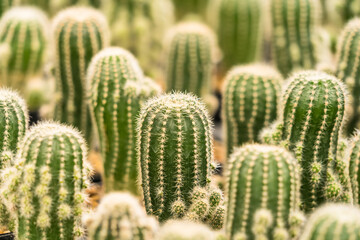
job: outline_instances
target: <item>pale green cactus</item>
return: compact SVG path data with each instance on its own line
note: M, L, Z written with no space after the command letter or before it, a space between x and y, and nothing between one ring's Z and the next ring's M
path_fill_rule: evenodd
M340 13L344 21L345 22L357 16L358 17L360 17L360 0L338 0L338 8L340 11Z
M0 4L0 17L9 9L14 6L18 5L19 4L19 0L2 0Z

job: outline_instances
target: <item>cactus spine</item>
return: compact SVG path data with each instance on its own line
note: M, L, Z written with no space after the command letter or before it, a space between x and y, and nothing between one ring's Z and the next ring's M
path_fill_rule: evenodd
M354 204L359 205L360 205L360 194L359 190L360 176L360 168L359 170L360 164L360 132L356 132L355 136L352 138L348 146L345 162L349 163L349 173L352 189Z
M311 215L309 220L305 227L304 233L300 238L300 240L310 240L314 239L333 240L341 240L360 239L360 210L357 208L350 205L340 204L328 204L318 209Z
M273 32L273 37L272 46L274 58L276 64L281 73L285 76L294 70L303 69L311 69L317 64L317 57L315 53L316 31L317 26L320 19L318 19L320 8L317 0L291 0L287 1L277 0L272 0L271 5Z
M246 239L287 239L291 235L298 235L299 221L303 218L298 209L300 198L300 176L297 162L293 156L283 148L279 147L263 145L246 145L235 150L230 158L227 176L227 184L226 188L227 194L227 216L225 220L225 230L228 236L231 240Z
M349 22L343 31L338 45L337 54L337 69L336 74L338 78L347 84L348 88L351 93L352 98L351 111L352 113L349 120L347 128L347 133L350 134L359 126L358 124L360 120L360 111L359 107L360 101L360 71L358 70L360 67L360 19L358 18Z
M210 165L213 159L212 144L212 125L207 112L203 104L195 96L179 93L160 96L150 100L142 107L138 123L138 155L140 167L140 180L143 191L146 209L148 213L157 216L160 221L164 221L172 217L182 215L190 204L191 200L191 193L196 186L205 187L210 181L211 167Z
M277 104L280 100L280 96L281 85L283 80L281 74L271 67L266 65L255 64L253 65L241 66L233 68L227 75L225 79L223 108L225 125L227 154L229 156L234 148L241 145L246 142L257 141L260 130L268 126L272 121L276 119L277 113Z
M135 239L142 240L150 240L154 239L154 233L157 228L157 222L153 218L146 216L145 210L140 205L135 197L127 193L114 192L107 195L103 198L95 213L87 219L87 223L89 231L89 240L100 240L104 239L111 240Z
M103 160L104 169L105 173L104 180L106 192L117 190L128 190L134 193L138 192L137 176L136 139L136 120L140 111L140 106L144 100L159 93L161 89L151 80L144 79L143 74L136 60L130 52L120 48L106 48L97 54L92 61L89 68L88 73L90 108L98 133Z
M40 75L42 70L46 53L48 37L48 19L42 11L36 8L30 7L15 7L5 13L1 19L0 24L0 52L2 57L0 63L0 84L23 92L26 81L27 81L36 75Z
M176 90L194 93L199 97L203 97L211 94L211 86L213 67L215 61L217 46L214 33L205 25L195 22L185 22L179 24L169 31L167 35L166 54L168 56L167 75L167 91Z
M79 7L72 7L62 11L54 18L54 29L56 53L56 71L57 93L58 102L55 111L55 118L61 122L71 124L79 129L84 133L87 140L90 141L91 135L91 120L87 105L86 92L86 70L93 56L104 47L108 45L109 35L106 19L101 13L91 8Z
M16 234L18 239L38 240L39 239L74 239L75 236L82 236L83 232L81 221L81 217L86 195L81 191L87 187L88 183L89 166L86 159L87 153L85 141L76 130L69 127L54 123L48 122L44 122L33 127L27 132L18 154L18 158L13 167L7 169L3 172L2 176L6 181L1 192L5 199L8 209L12 209L17 219L17 229Z

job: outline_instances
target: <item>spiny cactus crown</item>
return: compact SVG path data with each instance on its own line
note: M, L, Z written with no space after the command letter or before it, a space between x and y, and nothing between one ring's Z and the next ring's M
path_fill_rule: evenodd
M339 0L338 3L338 9L339 9L344 21L346 22L356 16L360 16L360 0Z

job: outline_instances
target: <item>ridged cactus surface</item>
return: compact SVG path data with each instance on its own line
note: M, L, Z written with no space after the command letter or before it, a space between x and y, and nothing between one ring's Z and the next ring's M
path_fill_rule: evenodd
M349 174L351 182L352 190L352 194L354 202L354 204L359 205L360 205L360 193L359 189L360 183L360 132L356 132L355 137L354 135L349 143L346 155L346 157L345 161L349 164Z
M19 0L2 0L0 4L0 17L9 9L14 6L16 6L19 2Z
M281 74L271 67L266 65L256 64L243 66L235 67L227 74L223 91L224 96L223 105L223 112L225 127L227 155L229 156L234 148L247 142L258 141L258 135L263 128L269 126L271 122L275 120L277 116L278 106L277 106L280 101L280 97L281 85L283 81Z
M225 221L225 230L228 237L232 240L245 239L287 239L296 236L298 233L302 217L298 209L300 201L300 178L299 167L297 162L291 153L280 147L263 145L246 145L241 148L236 149L230 158L227 174L227 184L226 191L227 195L226 204L227 215Z
M160 87L150 79L144 77L137 61L130 52L120 48L114 48L110 47L103 50L96 55L92 61L89 68L88 75L90 107L99 138L101 151L103 158L105 191L108 192L115 190L127 190L138 194L137 175L138 177L136 150L136 122L140 109L141 104L149 97L157 95L160 91Z
M109 41L109 33L106 18L99 12L91 8L79 7L73 7L64 10L58 13L53 22L54 26L55 60L57 91L56 99L57 103L55 111L55 118L61 122L70 124L82 131L88 141L91 139L91 120L87 105L86 80L86 70L93 56L103 48L107 46Z
M138 122L138 153L140 168L140 180L143 191L146 209L148 213L157 216L160 221L164 221L175 216L181 215L190 204L191 200L191 194L195 187L199 186L204 187L209 183L211 171L211 162L213 161L212 142L212 125L207 112L203 104L194 96L188 94L174 93L150 99L143 105Z

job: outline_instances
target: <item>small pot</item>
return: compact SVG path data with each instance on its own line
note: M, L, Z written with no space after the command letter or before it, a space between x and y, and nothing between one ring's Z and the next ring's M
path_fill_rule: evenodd
M13 233L9 232L9 233L0 234L0 240L14 240L15 239Z

